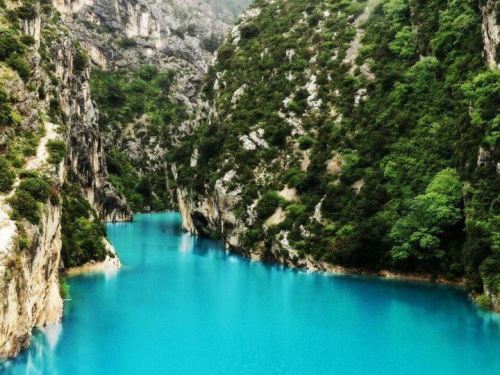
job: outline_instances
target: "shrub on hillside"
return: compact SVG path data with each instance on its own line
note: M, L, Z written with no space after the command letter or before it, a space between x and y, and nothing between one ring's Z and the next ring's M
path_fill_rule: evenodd
M39 206L37 201L31 194L26 191L22 190L17 190L13 197L9 199L9 203L12 208L12 217L15 221L23 218L27 220L33 224L38 224L40 221L40 217Z
M269 191L262 195L262 196L258 202L256 207L257 217L262 220L264 220L271 216L279 206L282 200L282 198L274 191Z
M64 141L58 140L51 140L47 143L46 147L49 153L49 162L56 165L60 163L64 158L66 154L66 147Z
M240 34L242 38L247 39L253 38L259 34L259 30L258 26L252 23L248 23L240 27Z
M18 40L13 32L9 30L2 30L0 33L0 59L4 59L8 58L11 54L16 53L23 53L25 48Z
M15 174L8 161L2 156L0 156L0 192L6 192L10 191L14 182L15 178Z
M49 197L50 185L46 180L39 177L30 177L21 181L17 191L23 191L31 195L36 200L41 202L45 202Z
M30 78L31 74L31 69L29 64L24 56L16 53L14 53L7 58L6 61L9 66L18 72L19 76L24 80L22 81L26 81Z

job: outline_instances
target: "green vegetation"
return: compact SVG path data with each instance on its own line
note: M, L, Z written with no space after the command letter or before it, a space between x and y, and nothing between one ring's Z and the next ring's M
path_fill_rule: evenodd
M38 203L36 199L26 191L20 190L14 194L14 196L8 201L12 208L12 215L13 219L18 220L23 218L27 220L32 224L39 224L41 219L40 214L40 208Z
M109 173L109 180L118 191L125 196L132 210L137 212L143 210L146 206L155 211L161 211L166 209L169 202L169 197L167 193L165 177L160 173L151 173L141 176L134 167L124 153L114 148L107 155L107 164Z
M26 39L19 35L19 33L13 30L0 30L0 61L4 61L12 68L17 71L20 77L26 82L31 76L31 69L26 59L26 44L22 41L26 42Z
M15 124L15 112L14 114L9 100L6 93L2 90L0 88L0 128L3 128Z
M269 191L264 194L259 200L256 207L256 211L258 219L264 220L271 216L279 206L282 200L280 196L274 191Z
M186 117L185 108L171 98L170 91L174 78L174 72L167 70L162 71L152 65L145 65L134 71L107 71L93 70L91 84L93 97L100 111L99 125L105 136L113 139L114 148L107 153L107 161L110 180L117 190L125 195L134 211L140 211L147 208L157 211L164 210L169 207L171 199L167 193L166 173L163 161L151 165L151 156L157 152L157 148L170 149L171 134ZM128 147L134 143L135 154L131 156Z
M31 224L39 224L41 218L40 213L41 203L46 203L49 197L51 188L47 179L34 175L28 175L26 178L22 179L13 197L8 200L12 208L12 216L15 220L24 219L28 220Z
M70 289L69 285L64 277L59 277L59 289L60 295L63 300L68 299L70 295Z
M445 169L437 174L426 189L425 193L417 196L407 202L408 206L406 213L395 222L391 229L389 236L395 243L390 255L397 261L409 259L429 262L436 258L443 258L447 253L441 244L444 233L452 231L454 226L458 224L463 216L460 207L462 192L462 187L457 172L452 169Z
M91 260L97 261L101 261L105 259L107 253L103 241L106 234L105 227L100 223L96 214L77 186L69 183L65 183L62 190L63 200L63 210L61 223L62 243L62 259L65 267L79 266Z
M88 56L86 52L80 47L79 46L76 48L76 52L74 56L73 64L73 68L74 70L77 74L83 72L88 65L90 61Z
M49 142L48 140L46 147L49 153L49 162L53 164L58 165L65 158L66 154L66 146L64 142L65 141L57 140L50 140Z
M486 286L495 293L500 292L500 176L496 171L499 160L500 98L500 71L487 68L484 60L479 2L466 0L381 0L369 16L359 52L352 54L351 43L356 34L354 18L361 14L367 2L332 0L296 0L268 2L256 0L254 6L260 8L260 15L240 26L241 38L237 42L231 37L220 47L216 64L208 73L203 93L218 115L201 121L195 133L186 137L171 157L180 164L177 182L190 190L193 198L214 194L215 182L232 169L237 173L230 185L242 189L238 217L249 225L243 240L246 249L273 244L280 233L286 232L292 247L317 259L347 266L374 269L388 268L410 272L421 272L453 278L466 277L470 289L480 294ZM269 230L262 229L263 219L272 214L280 202L274 192L282 189L284 184L297 189L298 201L287 207L285 221ZM268 146L243 147L243 139L259 129ZM247 210L259 196L256 221L252 222ZM190 158L196 149L199 155L197 168L190 168ZM321 218L312 218L320 202ZM241 94L236 101L234 94L238 89Z
M15 173L10 165L6 159L2 156L0 156L0 192L1 192L5 193L10 191L14 182L15 178Z

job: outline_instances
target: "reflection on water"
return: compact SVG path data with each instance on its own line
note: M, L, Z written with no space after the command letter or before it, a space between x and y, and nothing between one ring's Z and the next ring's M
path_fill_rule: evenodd
M32 347L17 360L3 363L0 368L1 374L46 374L69 375L92 374L387 374L444 375L467 374L500 375L500 315L477 311L460 289L363 277L316 274L253 262L228 252L220 243L186 234L180 230L180 217L175 214L138 215L133 223L112 224L108 228L109 236L119 253L124 265L116 275L90 275L69 279L71 300L66 303L63 324L36 331Z
M31 346L28 351L22 354L19 359L7 361L0 363L0 373L11 374L10 373L32 375L54 375L58 374L55 358L55 350L62 332L62 324L58 323L34 330Z

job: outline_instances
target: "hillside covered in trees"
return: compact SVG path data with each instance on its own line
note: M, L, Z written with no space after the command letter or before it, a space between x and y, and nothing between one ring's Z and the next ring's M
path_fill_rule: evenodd
M258 258L273 260L300 267L319 262L375 271L384 269L466 280L467 287L486 306L497 304L500 291L500 176L499 172L500 76L496 44L486 37L498 28L499 8L495 1L443 0L426 1L402 0L377 1L305 0L274 1L256 0L218 51L217 61L209 71L202 94L211 109L196 120L196 130L183 138L169 160L176 165L179 204L188 230L223 238L230 246Z

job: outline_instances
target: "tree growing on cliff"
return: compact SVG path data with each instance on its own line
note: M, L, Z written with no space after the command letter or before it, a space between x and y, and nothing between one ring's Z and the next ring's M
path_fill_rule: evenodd
M394 242L391 252L392 259L397 262L411 258L419 260L427 260L444 257L445 253L441 241L441 237L446 230L464 219L461 207L462 185L457 172L451 167L438 172L427 187L425 193L417 196L408 202L405 214L395 222L391 229L389 236Z

